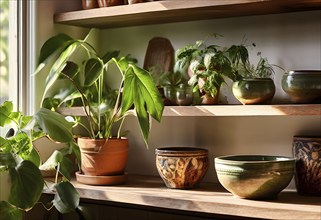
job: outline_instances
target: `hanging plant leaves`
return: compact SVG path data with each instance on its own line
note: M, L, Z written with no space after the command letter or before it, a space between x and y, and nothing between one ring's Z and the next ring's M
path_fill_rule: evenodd
M74 187L70 182L61 182L55 185L55 186L57 193L56 193L54 198L53 203L55 207L60 213L65 214L73 211L78 207L79 203L80 197L78 193Z
M85 65L85 81L84 86L86 87L90 86L101 76L103 69L103 63L99 60L95 58L92 58L88 60Z
M9 198L9 202L14 205L18 207L27 211L32 208L39 199L41 195L43 189L44 183L42 175L38 167L34 165L31 161L25 160L17 164L17 167L9 169L11 180L11 189Z
M0 212L1 214L0 219L7 220L18 220L23 219L23 215L22 211L17 208L13 206L9 203L5 201L0 201Z
M58 113L49 110L44 108L41 108L34 116L37 121L44 132L47 133L50 138L55 141L63 143L69 142L73 141L72 129L73 123L68 122L63 116Z

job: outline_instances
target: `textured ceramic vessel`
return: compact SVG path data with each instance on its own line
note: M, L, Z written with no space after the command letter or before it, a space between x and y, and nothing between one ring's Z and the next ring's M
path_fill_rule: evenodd
M307 137L309 136L301 137L295 136L293 139L293 155L296 159L296 166L295 181L298 194L310 195L321 196L321 137Z
M215 158L215 168L219 181L223 187L234 195L242 198L253 199L274 199L290 182L294 174L295 158L285 157L254 155L233 155L231 156L224 156Z
M86 175L95 176L120 175L124 174L125 168L127 163L128 155L128 139L124 138L121 139L111 138L107 140L103 139L78 138L77 141L80 148L81 154L81 165L82 173Z
M257 78L253 79L245 79L238 81L234 82L232 86L232 90L233 94L241 103L245 105L252 104L267 104L271 102L275 93L275 85L272 79L268 78Z
M283 75L281 84L283 89L290 97L293 102L298 103L302 103L321 102L321 70L294 70L296 71L291 71Z
M82 8L86 10L87 9L89 9L98 8L98 4L97 0L82 0Z
M159 174L168 188L185 189L198 187L206 173L209 165L208 158L208 150L199 148L179 147L168 147L166 148L159 148L155 150L156 156L156 166Z

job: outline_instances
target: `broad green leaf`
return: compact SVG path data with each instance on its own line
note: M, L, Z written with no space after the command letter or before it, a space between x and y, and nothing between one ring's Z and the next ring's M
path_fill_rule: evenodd
M79 67L76 63L69 61L68 62L67 60L66 65L62 71L65 75L72 79L74 79L74 78L77 74L79 71Z
M18 133L10 139L10 143L12 146L13 152L23 159L25 160L29 160L30 154L33 149L33 145L32 142L27 133L23 132L20 132Z
M61 33L52 37L45 42L40 51L40 54L38 64L39 64L45 61L46 59L60 48L62 48L68 41L72 40L72 38L65 34Z
M34 116L29 116L21 115L20 120L20 129L23 129L24 128L32 121L33 117Z
M8 101L5 101L0 107L0 126L2 127L7 124L11 123L12 119L9 117L13 110L13 106L12 102Z
M72 128L73 124L65 120L64 116L63 116L58 113L49 110L44 108L41 108L34 116L43 131L48 134L48 135L52 140L63 143L69 142L73 141Z
M39 167L41 163L40 155L38 153L35 149L36 148L32 148L31 152L30 153L28 158L27 159L34 163L37 167Z
M111 60L113 58L117 58L119 55L120 51L110 51L106 53L102 58L102 60L104 64Z
M9 169L11 180L11 189L9 198L9 202L14 205L26 211L31 209L39 199L41 195L43 189L44 183L42 175L40 171L37 166L35 166L32 162L27 160L24 160L18 164L17 167Z
M23 219L23 212L17 208L6 201L0 201L0 220L18 220Z
M0 166L4 166L8 168L12 168L16 166L16 162L14 158L11 153L0 153Z
M58 107L61 102L61 100L57 98L49 97L48 97L44 99L42 103L42 107L50 110L54 110L58 108Z
M162 116L164 105L162 99L158 90L152 78L148 72L138 67L131 65L126 72L124 82L123 92L122 109L122 115L131 107L133 101L136 97L133 96L138 95L142 95L142 99L146 101L142 104L143 106L135 106L135 108L140 108L144 107L151 116L155 119L160 122ZM138 89L141 91L141 94L135 93Z
M79 203L80 197L78 193L74 187L70 182L61 182L55 185L55 186L57 193L56 193L54 198L53 203L55 207L60 213L65 214L74 211L78 207Z
M48 75L46 79L46 85L43 97L45 97L48 91L56 81L59 77L61 72L64 68L66 65L66 63L71 56L75 51L79 43L80 42L74 41L64 50L61 53L52 66Z
M103 71L103 64L100 60L95 58L92 58L88 60L85 65L85 73L84 71L85 77L85 81L84 86L87 87L92 85L101 75Z

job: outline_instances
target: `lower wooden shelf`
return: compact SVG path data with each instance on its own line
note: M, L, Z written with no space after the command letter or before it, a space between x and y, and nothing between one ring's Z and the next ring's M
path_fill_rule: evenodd
M301 196L294 191L283 191L279 194L278 198L274 200L262 201L248 200L235 197L223 189L219 184L211 183L204 183L197 189L182 190L170 189L166 188L160 177L129 175L128 181L125 185L109 186L93 186L81 184L75 181L71 181L78 191L82 199L91 200L102 202L116 202L114 203L137 205L141 207L168 209L183 212L195 212L204 214L218 218L240 218L271 219L321 219L321 197ZM45 189L44 194L51 194L50 189ZM48 185L50 188L50 179L48 179Z

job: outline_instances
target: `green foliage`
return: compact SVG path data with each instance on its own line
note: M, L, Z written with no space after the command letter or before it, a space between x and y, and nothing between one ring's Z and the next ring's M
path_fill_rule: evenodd
M161 97L149 72L136 66L136 60L129 56L119 57L119 51L112 51L100 56L92 46L84 40L75 40L60 34L48 39L48 41L58 42L56 50L52 50L46 42L41 49L40 57L47 57L46 62L40 63L36 73L40 71L47 65L50 70L47 77L45 91L43 99L42 107L58 110L56 109L62 106L72 106L79 105L84 107L88 123L86 127L91 138L108 138L112 136L112 128L117 124L122 124L126 116L132 113L132 107L134 107L145 142L147 143L150 127L150 117L160 122L163 110L163 102ZM106 86L106 77L108 73L108 67L112 64L116 65L119 70L112 74L120 74L122 79L116 90L112 90ZM60 86L60 91L53 95L49 94L50 89L57 83L59 79L66 79L69 83L65 86ZM121 125L117 133L120 134ZM77 124L84 126L81 122Z
M33 116L26 116L19 112L14 112L12 102L7 101L0 105L1 127L7 126L11 126L6 136L0 138L0 172L5 171L9 171L11 183L10 188L10 193L8 201L1 201L0 205L1 217L5 216L5 219L22 219L22 211L28 211L37 203L41 195L44 185L44 180L39 167L41 163L40 157L33 146L33 142L39 138L46 136L52 140L63 143L67 146L60 151L55 152L53 156L41 166L45 168L55 169L64 176L64 180L70 179L70 172L72 169L72 162L66 156L71 153L75 154L78 161L80 162L80 154L78 146L74 142L71 131L72 127L72 123L66 121L62 115L47 109L41 109ZM60 189L59 201L60 207L63 202L67 203L72 200L74 205L64 204L66 206L74 207L77 192L70 183L58 185ZM52 202L54 205L58 203L55 198ZM60 200L61 197L66 198L62 203ZM59 184L57 179L55 185Z
M221 86L225 82L223 77L228 77L236 81L240 76L236 68L234 68L240 64L245 64L248 60L248 53L246 48L243 44L239 45L233 45L229 48L225 48L214 44L207 46L205 41L196 41L194 45L188 45L176 51L176 64L179 69L185 69L188 65L193 74L189 80L189 84L194 87L193 91L195 92L199 91L203 94L208 94L215 97ZM214 38L218 39L222 35L214 34Z

